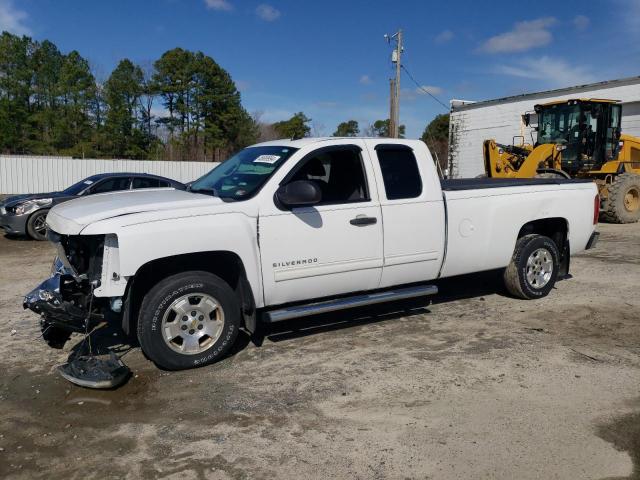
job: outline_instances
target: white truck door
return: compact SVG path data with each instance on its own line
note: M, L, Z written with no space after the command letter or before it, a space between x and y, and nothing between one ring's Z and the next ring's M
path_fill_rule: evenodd
M273 305L377 288L380 281L382 266L382 220L371 164L361 140L355 140L347 144L329 146L315 150L303 157L289 172L279 184L283 185L296 180L309 180L316 183L322 192L322 202L311 207L287 209L276 204L278 200L271 198L260 206L259 223L260 247L265 303Z
M414 282L427 281L437 278L443 260L445 241L445 221L444 204L439 180L430 154L425 144L412 143L410 147L406 144L380 141L368 140L367 143L380 187L379 192L384 228L384 263L380 288Z

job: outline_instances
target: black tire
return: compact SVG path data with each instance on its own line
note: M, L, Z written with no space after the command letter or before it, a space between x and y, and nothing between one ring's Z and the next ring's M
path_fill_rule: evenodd
M602 213L603 220L613 223L634 223L640 220L640 175L628 173L623 173L617 177L608 190L608 198L606 202L606 207Z
M26 228L28 236L35 240L40 241L46 240L46 228L45 224L47 215L50 209L43 209L35 212L30 216L27 222Z
M559 272L559 251L554 241L548 237L533 234L522 237L517 241L511 262L506 269L503 276L505 285L510 294L523 299L535 299L545 297L551 290L554 286ZM535 252L547 252L544 258L548 258L552 264L552 268L550 276L547 281L536 286L536 278L533 282L529 280L528 274L534 272L533 267L527 263ZM537 257L540 253L533 260L537 262ZM536 268L542 268L538 264Z
M140 310L137 329L138 340L144 354L158 366L168 370L179 370L199 367L213 363L224 357L236 340L241 323L240 305L235 294L228 284L216 275L202 271L190 271L171 276L159 282L145 295ZM205 351L197 353L180 353L170 346L171 341L165 340L162 324L165 315L177 299L183 298L193 293L195 299L200 294L209 295L215 299L224 316L223 325L220 333L215 340L210 337L212 344L207 346ZM174 321L178 320L177 315Z

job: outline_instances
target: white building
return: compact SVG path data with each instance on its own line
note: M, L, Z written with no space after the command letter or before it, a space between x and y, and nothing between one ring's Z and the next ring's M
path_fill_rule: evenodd
M622 79L607 81L590 84L477 102L458 100L451 100L449 163L450 176L454 178L465 178L474 177L484 173L484 165L482 149L484 139L495 139L498 143L512 144L515 136L524 136L526 141L531 143L533 130L522 123L522 114L533 111L534 105L559 100L574 98L595 98L620 100L623 106L622 132L628 134L640 137L640 76ZM516 144L521 143L522 139L516 138Z

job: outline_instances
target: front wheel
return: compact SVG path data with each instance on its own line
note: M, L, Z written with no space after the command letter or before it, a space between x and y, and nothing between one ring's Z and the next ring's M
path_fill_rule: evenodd
M226 282L211 273L202 271L193 271L173 275L161 281L149 291L142 302L138 324L138 339L144 353L158 366L170 370L178 370L199 367L212 363L222 358L229 350L236 339L240 325L240 306L234 293Z
M546 236L531 234L518 239L511 261L504 273L504 280L507 290L514 296L525 299L533 299L545 297L554 286L557 279L559 266L559 253L555 242Z

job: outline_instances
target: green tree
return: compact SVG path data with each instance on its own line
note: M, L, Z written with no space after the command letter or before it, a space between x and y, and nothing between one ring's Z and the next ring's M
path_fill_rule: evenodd
M144 158L146 152L144 136L138 127L137 108L139 98L142 94L142 88L143 74L141 68L127 59L120 61L105 84L104 95L107 108L105 123L105 130L108 140L107 150L110 155L122 158Z
M257 137L257 125L244 109L241 104L240 94L229 74L210 57L200 52L192 52L177 48L166 52L162 56L154 65L156 71L153 78L158 92L167 111L168 115L157 121L168 130L170 150L177 146L179 152L178 156L193 159L220 159L230 152L254 142Z
M31 39L25 36L20 37L4 32L0 36L0 152L21 153L26 151L27 140L30 135L29 129L31 82L33 71L30 64L30 53L33 46Z
M439 114L426 126L421 138L427 145L434 156L434 157L438 159L442 168L446 168L448 149L449 127L449 114Z
M359 125L357 121L353 120L348 120L348 121L340 123L337 127L336 131L333 134L334 137L356 137L360 132Z
M32 102L30 120L30 129L27 149L34 153L46 154L56 152L55 137L61 117L59 105L59 99L60 87L59 82L60 74L64 60L64 56L52 42L46 40L39 44L35 44L32 48L31 60L32 78Z
M302 138L310 135L311 128L308 124L312 121L302 112L298 112L289 119L287 120L274 123L273 126L277 133L284 138L289 138L293 139Z
M384 120L376 120L370 127L368 132L371 136L378 137L390 137L390 122L389 118ZM400 125L398 131L399 129L399 138L405 138L405 125Z
M71 51L64 59L60 69L58 85L60 108L60 116L57 123L54 141L56 147L66 153L84 156L90 148L90 142L93 131L90 116L96 92L95 80L88 63L77 51Z

